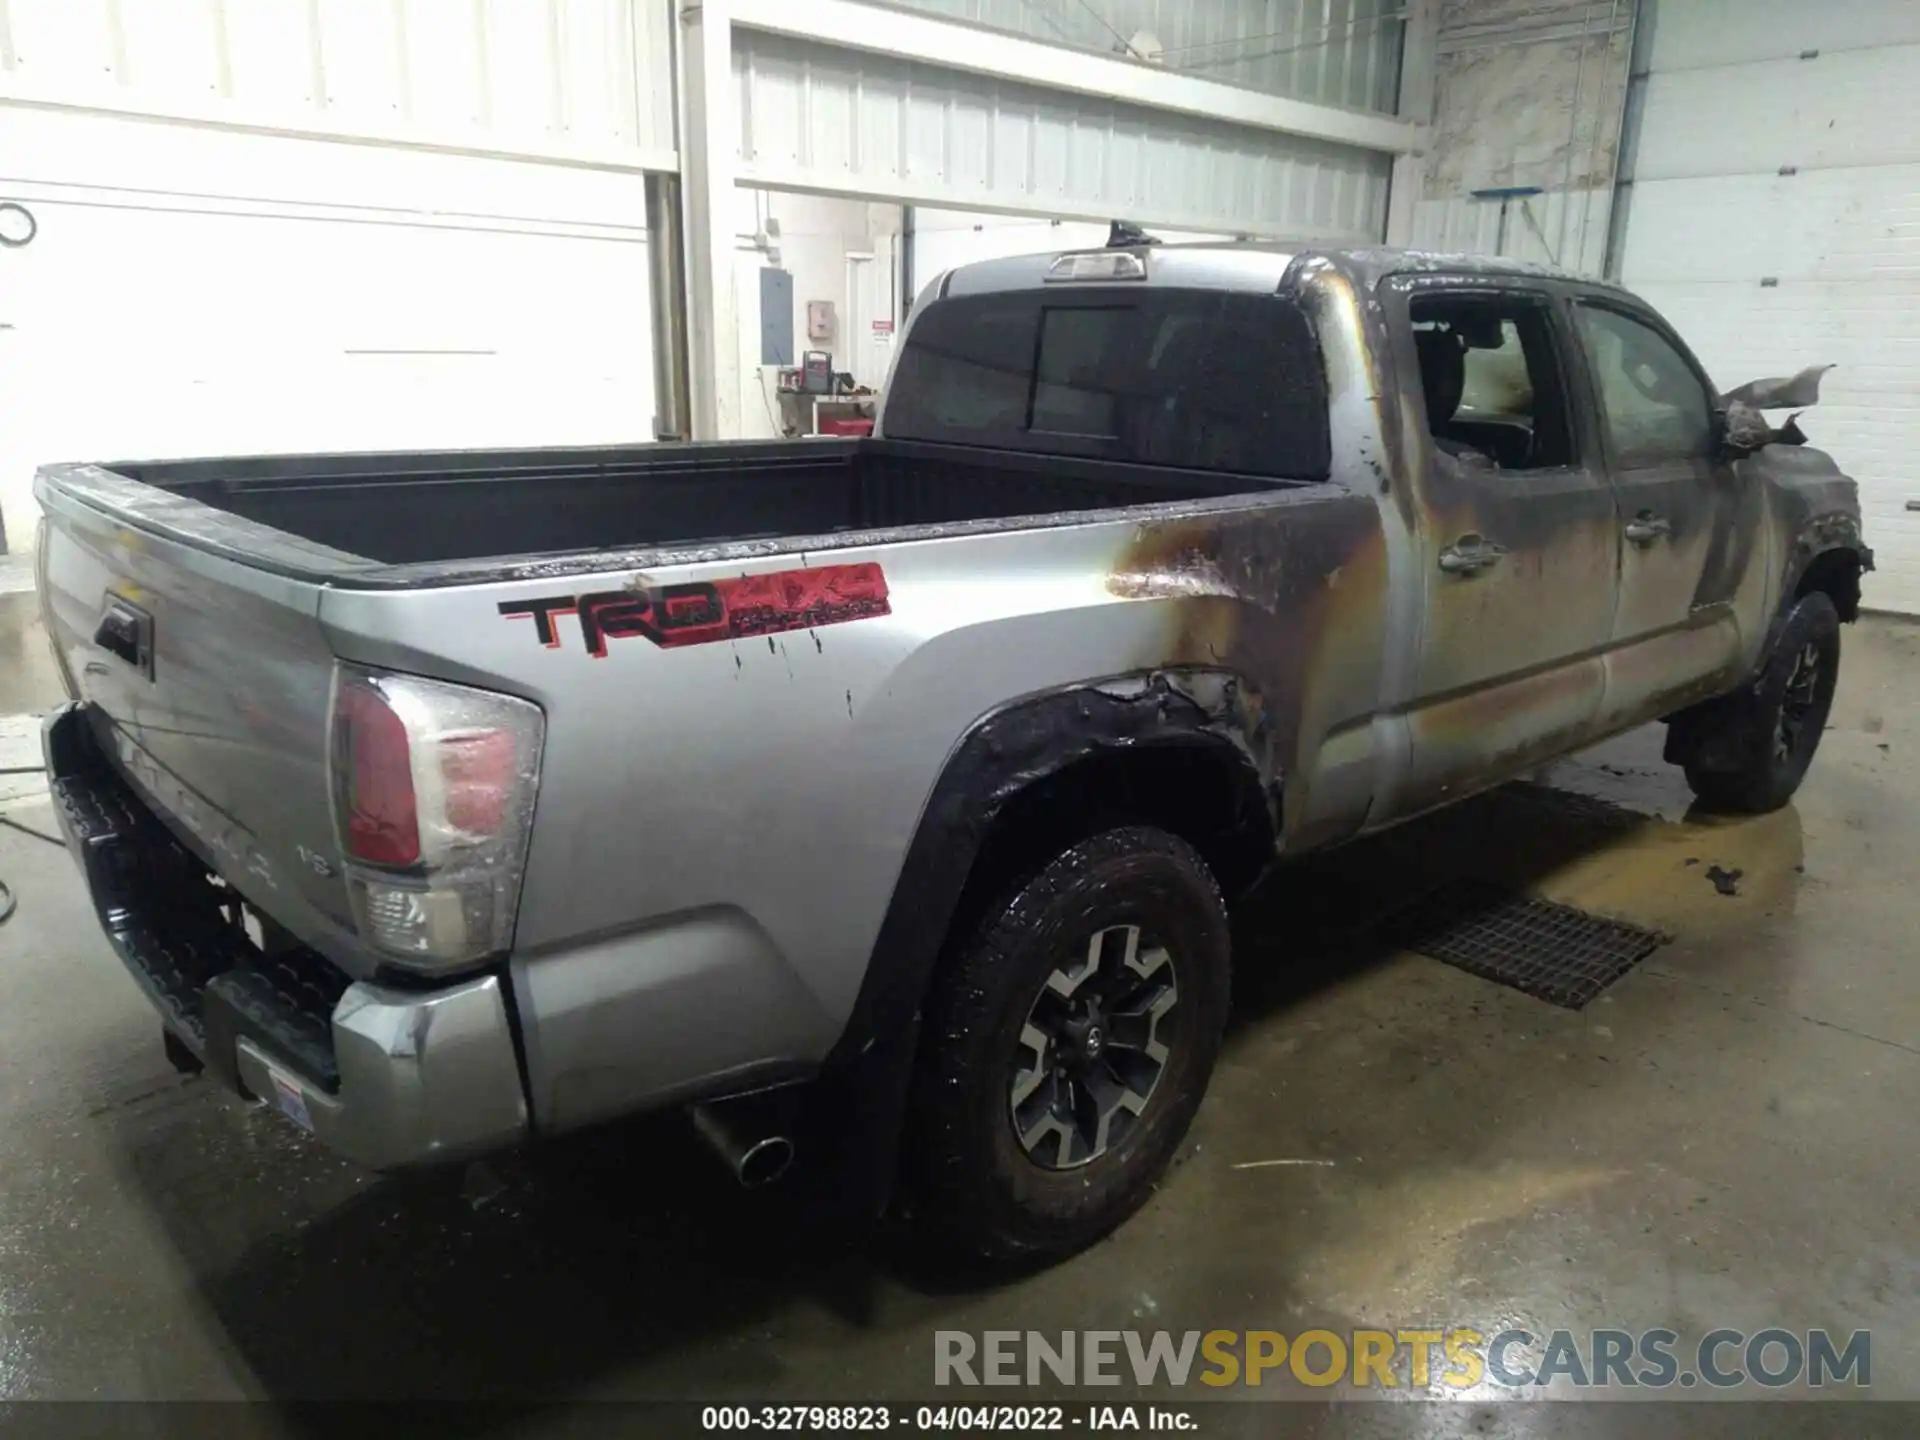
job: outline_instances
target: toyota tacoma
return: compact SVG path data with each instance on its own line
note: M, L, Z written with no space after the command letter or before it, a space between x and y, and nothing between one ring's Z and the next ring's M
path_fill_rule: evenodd
M1662 317L1618 286L1499 261L1389 252L1130 244L957 267L914 306L871 439L482 452L294 456L43 466L39 590L71 698L44 736L56 806L113 947L159 1012L169 1053L376 1169L471 1157L646 1111L681 1107L749 1182L812 1150L868 1203L900 1207L947 1245L989 1256L1046 1256L1084 1246L1141 1205L1183 1141L1221 1048L1231 964L1227 903L1274 863L1406 821L1632 726L1667 721L1667 753L1709 805L1762 812L1790 799L1817 747L1869 555L1852 482L1773 410L1816 398L1818 371L1722 393Z

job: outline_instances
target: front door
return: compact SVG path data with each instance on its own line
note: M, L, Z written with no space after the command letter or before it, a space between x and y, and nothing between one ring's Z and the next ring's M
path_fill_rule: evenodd
M1754 563L1754 546L1764 545L1765 498L1760 486L1743 484L1732 465L1718 456L1713 391L1694 359L1655 316L1621 296L1582 296L1572 307L1606 456L1615 481L1622 527L1620 591L1612 629L1603 724L1609 729L1665 713L1725 688L1742 653L1741 626L1757 622L1767 567Z
M1613 494L1574 397L1563 310L1549 285L1487 285L1424 277L1402 283L1392 315L1403 373L1419 373L1428 439L1416 503L1423 628L1408 692L1409 753L1404 777L1372 819L1398 818L1455 798L1566 750L1590 733L1603 696L1603 659L1614 617L1620 527Z

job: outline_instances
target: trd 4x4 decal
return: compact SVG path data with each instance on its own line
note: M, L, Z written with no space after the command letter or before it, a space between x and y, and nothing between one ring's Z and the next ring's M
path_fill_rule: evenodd
M497 608L504 618L531 617L539 642L551 649L562 648L560 620L567 615L576 615L587 653L605 659L608 639L642 635L663 649L738 639L889 615L886 579L879 564L864 563L793 570L726 580L501 602Z

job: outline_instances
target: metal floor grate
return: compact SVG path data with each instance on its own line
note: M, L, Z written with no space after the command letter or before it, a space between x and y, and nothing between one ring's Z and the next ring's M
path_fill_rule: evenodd
M1529 897L1486 882L1468 880L1449 883L1416 900L1388 920L1385 927L1396 944L1555 1005L1579 1010L1669 938L1658 932L1624 922L1602 918L1565 905Z

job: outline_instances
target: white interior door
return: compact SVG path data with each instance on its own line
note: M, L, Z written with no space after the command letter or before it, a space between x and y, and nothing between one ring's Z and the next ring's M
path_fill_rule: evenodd
M877 387L883 369L875 364L872 322L877 313L876 280L880 270L872 252L848 252L846 290L848 304L845 331L846 361L837 366L852 373L857 383Z

